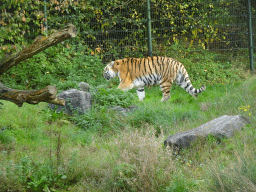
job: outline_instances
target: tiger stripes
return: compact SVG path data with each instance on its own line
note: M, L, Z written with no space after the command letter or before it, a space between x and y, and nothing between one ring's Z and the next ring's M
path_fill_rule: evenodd
M201 88L197 89L194 88L190 80L187 72L183 64L169 57L159 56L152 56L154 57L140 58L130 58L120 59L112 62L107 65L104 69L103 76L108 80L117 76L119 77L120 81L118 88L125 91L133 88L137 88L137 94L141 102L145 97L145 93L144 86L159 84L163 95L161 101L167 101L170 97L170 88L174 82L187 91L190 95L195 96L207 88L203 85Z

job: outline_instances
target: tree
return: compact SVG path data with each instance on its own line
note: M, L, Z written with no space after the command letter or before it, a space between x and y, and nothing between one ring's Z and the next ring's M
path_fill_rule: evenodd
M47 37L38 36L31 45L18 52L6 57L0 61L0 75L3 75L6 71L22 62L32 57L36 54L46 49L51 46L55 45L65 40L76 36L76 29L74 25L70 24L60 30L55 32ZM55 86L48 86L43 89L37 90L18 90L9 88L0 83L0 99L5 100L11 101L21 108L24 102L31 104L37 104L40 102L44 102L56 104L61 105L65 105L65 100L56 97L57 89Z

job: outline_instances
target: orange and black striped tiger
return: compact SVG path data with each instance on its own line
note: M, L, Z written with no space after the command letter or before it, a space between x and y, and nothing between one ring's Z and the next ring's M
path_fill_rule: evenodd
M207 88L203 85L200 89L195 89L192 85L189 78L188 74L183 64L169 57L157 56L142 58L127 58L113 61L106 66L103 73L104 78L108 80L117 76L119 77L120 81L118 88L122 90L128 90L133 88L137 88L137 94L140 101L144 99L145 95L144 86L152 85L156 84L160 84L161 89L163 96L161 101L167 101L170 97L170 91L171 85L175 82L193 96L197 96L197 94L205 90Z

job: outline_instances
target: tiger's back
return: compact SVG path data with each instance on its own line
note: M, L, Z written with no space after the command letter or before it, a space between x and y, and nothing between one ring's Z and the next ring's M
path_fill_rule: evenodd
M193 96L195 96L199 93L206 89L204 85L199 89L195 89L192 85L188 76L188 74L183 64L169 57L157 56L152 57L142 58L127 58L113 61L105 67L104 72L104 76L107 80L109 76L112 78L118 74L120 81L119 89L126 90L133 88L137 88L137 93L140 100L144 100L145 96L144 86L151 85L160 84L161 90L163 94L163 97L161 101L167 101L170 97L170 91L171 85L175 82Z

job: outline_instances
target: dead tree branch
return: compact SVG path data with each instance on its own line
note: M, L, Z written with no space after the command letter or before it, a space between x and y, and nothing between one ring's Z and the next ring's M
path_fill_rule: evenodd
M38 104L38 103L43 101L44 102L51 103L59 105L65 105L65 100L56 97L57 90L55 86L47 86L46 88L38 90L18 90L9 88L0 83L0 99L10 101L16 104L17 106L22 107L23 103L25 102L31 104Z
M68 26L63 29L54 33L47 37L36 38L32 44L19 52L9 56L9 57L4 58L0 63L0 75L4 74L4 73L12 67L15 66L21 62L48 48L61 42L72 37L76 37L76 29L74 25L70 24Z

